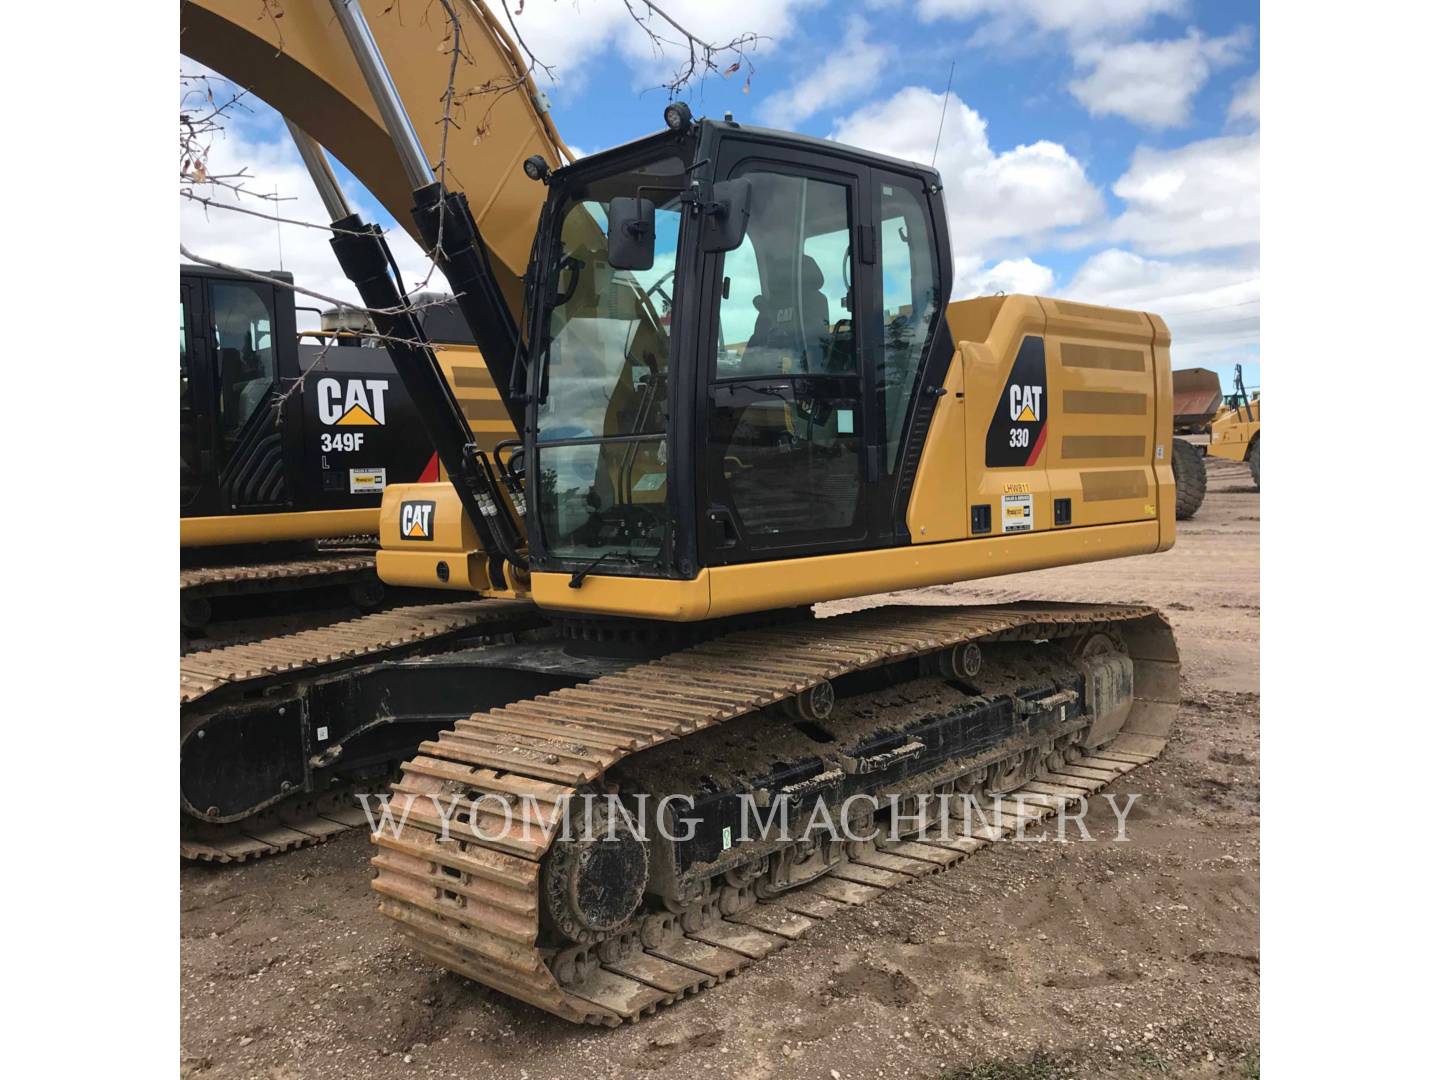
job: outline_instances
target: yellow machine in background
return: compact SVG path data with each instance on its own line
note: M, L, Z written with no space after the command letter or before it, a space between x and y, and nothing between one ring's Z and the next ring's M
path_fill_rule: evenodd
M444 473L388 353L366 334L365 319L347 326L345 312L322 312L322 329L296 334L296 305L287 274L236 272L182 263L180 274L180 508L182 635L222 634L249 615L331 609L338 603L373 608L384 596L372 559L383 491L389 483L441 479ZM444 296L430 296L425 310L436 357L478 446L489 452L517 433L464 322Z
M1260 394L1258 390L1247 393L1240 365L1235 366L1235 390L1227 400L1226 406L1218 411L1209 423L1210 440L1206 450L1214 456L1248 464L1257 490L1260 486Z

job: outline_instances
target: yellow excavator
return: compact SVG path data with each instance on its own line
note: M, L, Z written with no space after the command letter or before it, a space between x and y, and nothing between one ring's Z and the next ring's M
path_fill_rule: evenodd
M937 171L834 142L693 115L672 101L660 133L569 163L518 50L482 4L451 2L464 43L456 86L499 88L470 101L437 176L450 57L444 21L402 18L383 0L288 3L282 25L240 0L195 0L182 6L182 50L252 90L343 161L439 261L521 436L505 460L476 446L375 231L315 172L332 215L336 256L381 330L449 482L386 485L378 568L384 581L453 590L457 616L508 628L482 648L452 637L423 657L361 662L182 721L182 816L213 828L208 857L250 858L348 821L326 806L297 827L263 816L366 780L389 754L403 757L390 804L398 820L371 830L379 905L425 958L574 1022L616 1025L710 987L830 918L1060 810L1161 753L1179 702L1179 664L1172 632L1159 612L1130 604L880 605L819 618L816 603L1169 549L1176 539L1169 331L1156 315L1024 295L949 303L953 265ZM982 830L938 838L931 827L958 803L988 806ZM820 814L848 828L796 836L773 822ZM231 657L265 684L274 656ZM746 814L758 807L768 820L752 834Z

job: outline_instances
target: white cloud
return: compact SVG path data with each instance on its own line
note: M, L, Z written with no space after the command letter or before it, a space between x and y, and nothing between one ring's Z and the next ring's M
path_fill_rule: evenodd
M209 208L181 196L179 209L182 243L195 254L242 268L263 271L283 269L293 274L296 284L339 299L358 303L358 295L340 270L329 244L329 230L269 221L225 207L236 207L324 226L330 220L289 137L269 141L244 132L242 125L233 125L213 142L207 165L212 176L246 170L245 188L261 195L279 194L281 201L269 201L201 184L190 185L191 191L224 205ZM422 280L429 266L418 246L402 230L392 229L387 237L408 288ZM299 313L301 328L317 324L314 315ZM325 307L325 302L299 297L301 305ZM449 288L437 273L429 288ZM354 203L360 194L352 189L346 195Z
M1050 268L1036 263L1028 257L1003 260L987 266L979 257L962 255L955 258L955 285L952 294L957 300L997 293L1047 295L1054 292L1055 274Z
M1260 121L1260 76L1258 72L1253 76L1240 83L1236 89L1227 113L1227 122L1234 123L1246 120Z
M1136 41L1123 44L1095 42L1078 47L1075 52L1076 67L1089 73L1069 83L1069 91L1094 115L1117 115L1142 125L1158 128L1183 125L1189 121L1191 99L1208 80L1214 70L1239 62L1252 37L1247 29L1221 38L1210 38L1193 29L1182 38L1166 41Z
M632 6L660 40L660 49L619 0L530 0L514 19L517 29L538 59L554 68L554 80L537 70L537 81L567 94L576 92L592 78L614 81L617 56L627 66L636 86L653 87L672 79L690 53L680 34L637 2ZM762 38L746 52L756 57L771 55L794 30L797 12L822 0L667 0L663 10L693 34L710 43L721 44L751 32ZM498 10L502 0L483 0L508 30L505 14Z
M1148 259L1131 252L1111 247L1092 256L1078 270L1063 291L1066 298L1084 302L1155 312L1165 319L1172 333L1172 367L1186 367L1227 358L1241 359L1239 354L1255 347L1260 329L1260 275L1258 248L1252 248L1221 261L1179 261Z
M761 114L765 123L782 128L793 128L822 109L848 104L870 92L894 56L894 47L878 41L865 19L855 17L847 20L844 40L801 80L789 88L770 96L763 104Z
M1027 24L1048 32L1061 32L1077 39L1137 28L1158 14L1181 16L1188 8L1187 0L920 0L919 13L927 22L946 17L964 21L984 19L1001 24L1008 32L1016 32Z
M1201 140L1173 150L1137 149L1125 174L1113 186L1113 191L1127 206L1106 231L1112 242L1129 243L1143 253L1165 255L1259 244L1260 193L1259 136L1254 134Z
M1082 225L1097 220L1104 212L1104 199L1086 176L1083 166L1061 145L1044 140L997 153L989 145L984 118L951 93L945 113L944 128L936 163L945 186L952 250L963 255L983 254L986 247L1007 239L1037 239L1054 230ZM945 96L919 87L907 87L889 99L869 105L838 121L832 139L903 159L929 163Z

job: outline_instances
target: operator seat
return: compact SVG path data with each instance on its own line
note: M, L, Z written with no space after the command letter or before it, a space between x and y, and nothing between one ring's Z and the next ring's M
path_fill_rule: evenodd
M822 291L825 279L822 271L812 256L804 255L802 261L799 300L799 328L804 354L801 370L812 371L824 371L824 365L831 338L828 299Z
M753 299L757 314L754 330L747 344L741 367L741 374L758 375L822 371L831 337L828 300L823 291L824 275L814 257L803 255L798 289L791 295L786 289L781 295L763 294Z

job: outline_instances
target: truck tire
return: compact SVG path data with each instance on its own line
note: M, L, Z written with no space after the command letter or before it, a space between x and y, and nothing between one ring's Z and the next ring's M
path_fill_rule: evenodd
M1183 520L1192 518L1204 501L1207 485L1207 477L1204 459L1198 448L1182 439L1176 438L1172 440L1172 457L1171 462L1176 484L1176 518Z
M1249 466L1256 491L1260 491L1260 440L1257 434L1252 445L1248 459Z

